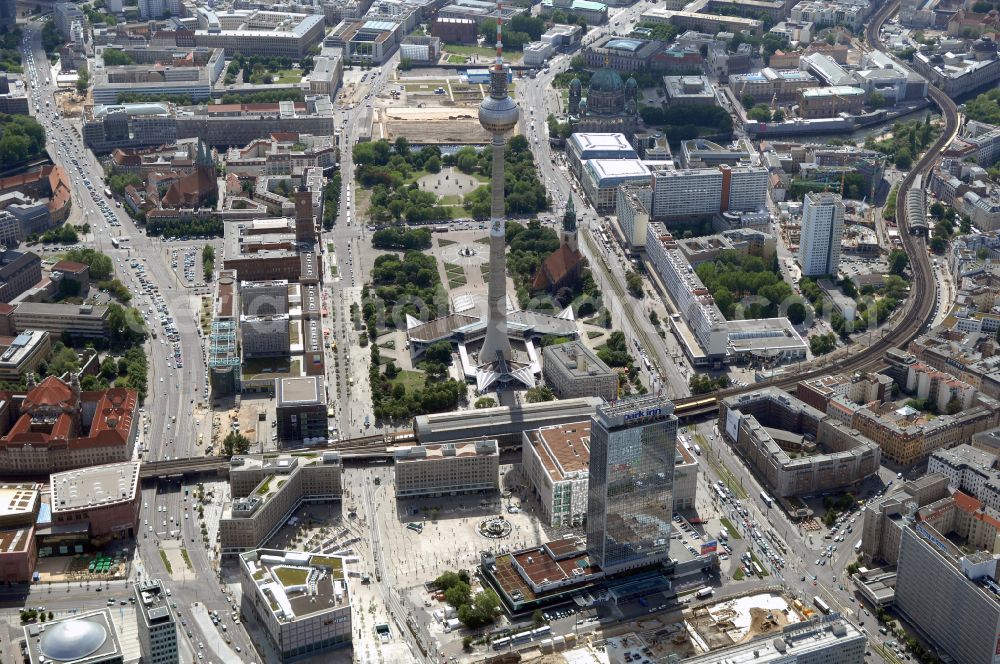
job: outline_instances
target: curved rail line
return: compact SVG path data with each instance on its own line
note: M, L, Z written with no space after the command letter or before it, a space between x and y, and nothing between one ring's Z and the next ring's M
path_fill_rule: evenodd
M935 278L927 251L925 238L910 234L905 201L906 193L912 186L916 176L928 174L937 158L951 140L958 128L958 114L956 105L944 92L929 83L928 91L932 100L941 110L946 125L940 136L925 152L902 180L898 189L895 217L904 249L908 255L913 275L910 294L898 323L865 348L825 366L765 381L749 387L727 390L714 395L716 406L720 399L731 395L749 392L766 387L790 387L799 382L834 372L851 372L874 368L883 365L885 352L893 348L905 348L931 320L936 300ZM878 38L881 26L898 8L899 0L886 4L866 26L865 37L870 48L885 52ZM711 396L702 395L675 400L678 415L693 410L704 411L710 406L706 402Z

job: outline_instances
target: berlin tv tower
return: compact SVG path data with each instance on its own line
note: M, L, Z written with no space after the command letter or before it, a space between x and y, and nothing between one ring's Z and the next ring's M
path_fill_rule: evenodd
M496 60L490 71L489 96L482 101L479 110L479 120L483 128L492 133L491 212L490 216L488 306L485 340L479 354L479 363L510 367L511 347L507 332L504 173L505 136L511 132L520 120L518 106L508 93L508 83L509 67L504 64L502 53L502 4L498 3Z

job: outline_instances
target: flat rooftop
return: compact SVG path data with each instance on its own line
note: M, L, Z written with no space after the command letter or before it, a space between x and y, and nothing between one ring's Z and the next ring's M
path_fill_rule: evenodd
M549 477L555 482L571 479L579 479L589 476L589 460L590 420L586 420L579 422L547 427L528 432L529 444L533 447Z
M0 485L0 519L33 513L40 499L39 485L34 483L25 483L21 484L6 484Z
M619 133L573 133L570 140L581 152L593 150L619 150L627 152L634 152L634 149L623 134Z
M547 347L543 351L544 362L554 362L573 377L585 377L611 374L612 370L589 348L579 340L572 341Z
M350 596L342 557L330 555L317 555L304 552L258 549L240 555L243 572L253 580L256 590L270 608L279 622L285 623L350 606Z
M639 159L591 159L586 162L587 169L591 171L598 182L608 179L630 178L635 179L651 179L651 173L648 167Z
M9 344L6 348L0 349L0 366L16 367L36 350L39 344L43 342L48 336L48 332L39 330L25 330L17 335Z
M6 554L19 553L27 550L34 536L33 527L27 527L4 530L0 530L0 554Z
M174 621L161 580L156 579L145 583L136 584L135 591L143 618L149 625L163 624Z
M472 441L421 445L393 448L396 464L440 460L459 457L492 456L498 456L498 444L496 440L478 440Z
M597 573L597 568L590 565L589 555L584 551L578 551L574 554L569 556L561 556L557 559L542 547L535 549L523 551L512 554L513 559L532 583L538 585L571 579L579 575L587 575Z
M276 379L277 386L277 407L316 404L326 404L325 385L321 376L307 376L309 377L288 378Z
M138 485L140 465L138 460L90 467L52 474L50 480L52 496L52 509L54 513L102 506L131 501L135 498Z

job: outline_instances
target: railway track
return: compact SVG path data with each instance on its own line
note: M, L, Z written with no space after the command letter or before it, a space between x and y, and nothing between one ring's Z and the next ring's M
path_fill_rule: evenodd
M895 218L904 249L908 255L913 276L910 294L897 324L866 347L833 363L762 382L750 387L727 390L714 395L716 406L719 399L768 387L786 388L803 381L834 372L853 372L873 369L884 365L884 354L892 348L905 348L930 321L937 299L935 279L926 247L926 240L910 233L905 198L917 175L927 175L938 157L954 136L958 127L958 114L956 105L948 96L936 87L928 85L930 98L941 110L945 125L939 137L925 152L901 181L897 194ZM898 10L899 0L894 0L880 9L866 27L865 40L871 49L885 52L878 38L879 32L885 21ZM704 410L711 396L702 395L675 400L678 415L693 409Z

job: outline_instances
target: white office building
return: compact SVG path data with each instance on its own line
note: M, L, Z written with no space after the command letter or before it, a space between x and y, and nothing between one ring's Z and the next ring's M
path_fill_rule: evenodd
M660 170L653 173L653 185L651 215L654 218L668 218L684 216L712 215L718 213L723 190L723 173L717 169Z
M666 219L683 217L715 215L721 212L755 212L766 208L767 203L769 174L765 168L750 166L731 167L727 165L722 165L717 168L666 170L653 171L653 187L650 214L655 219Z
M590 455L589 446L591 425L589 420L523 431L522 458L524 471L538 497L545 516L551 527L580 527L586 521Z
M810 192L805 195L803 209L798 257L803 276L837 275L844 227L844 215L845 209L841 196L827 192Z

